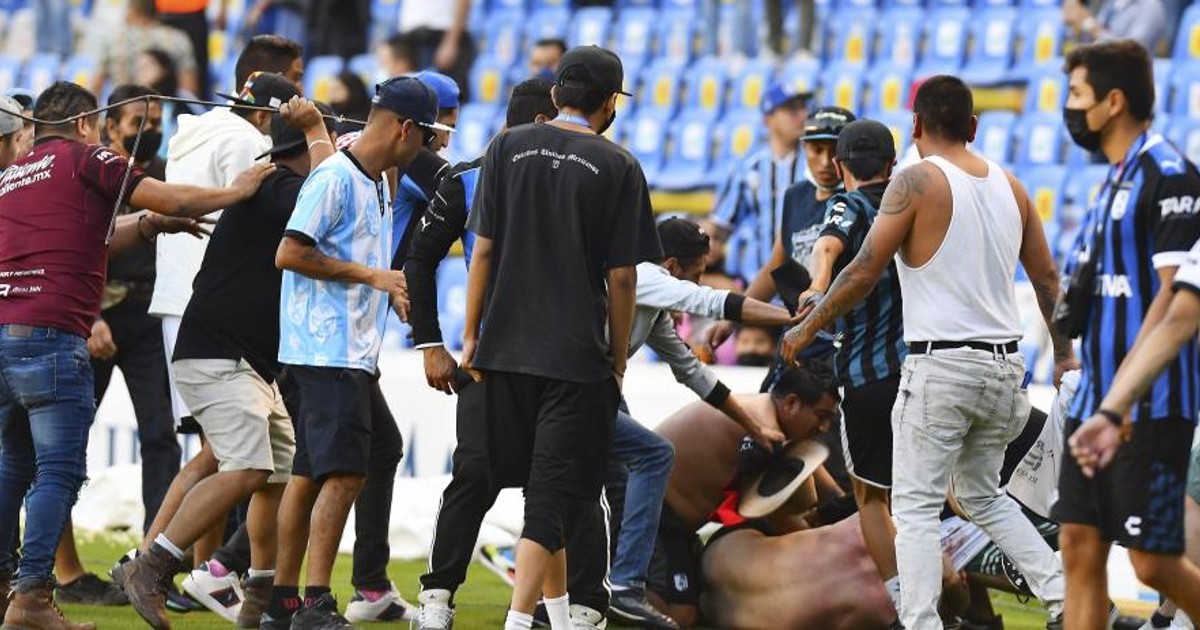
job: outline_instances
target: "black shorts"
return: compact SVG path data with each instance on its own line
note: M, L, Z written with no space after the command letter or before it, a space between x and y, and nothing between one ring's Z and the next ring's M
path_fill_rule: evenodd
M521 486L539 492L549 492L551 496L590 502L598 501L603 486L609 461L620 394L614 379L593 383L577 383L518 373L487 371L482 381L488 436L488 454L494 481L501 487Z
M1121 446L1112 462L1091 480L1084 476L1073 457L1064 456L1059 481L1059 497L1051 515L1057 522L1087 525L1099 528L1105 539L1131 549L1160 554L1181 555L1184 551L1184 501L1190 452L1195 427L1192 421L1183 418L1141 420L1135 423L1131 440ZM1068 439L1080 425L1080 421L1072 419L1067 422L1065 430Z
M892 409L897 397L900 380L898 376L872 382L860 387L846 387L841 405L847 457L847 466L851 476L870 485L883 488L890 488L892 484L892 448L893 444L891 421Z
M377 387L374 375L362 370L330 367L293 366L286 369L291 384L293 403L290 408L295 413L296 449L292 474L319 481L335 473L366 475L372 467L372 437L375 420L372 411L372 389ZM388 420L394 426L390 413L379 421Z
M658 595L668 604L698 606L701 582L700 559L702 552L702 544L694 529L688 528L672 510L664 503L662 510L654 549L647 577L647 588Z

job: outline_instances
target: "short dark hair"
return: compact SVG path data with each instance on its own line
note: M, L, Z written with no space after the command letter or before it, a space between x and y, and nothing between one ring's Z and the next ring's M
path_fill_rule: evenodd
M513 127L534 122L538 114L551 118L557 115L557 110L551 97L552 82L545 79L534 78L525 81L517 85L513 90L506 110L506 127Z
M33 117L41 120L56 121L73 117L98 108L98 101L94 94L85 88L71 82L57 81L38 96ZM35 123L35 135L40 136L53 132L70 131L74 129L74 121L65 123L57 124ZM92 114L89 118L94 120L99 114Z
M413 37L409 34L403 33L396 33L385 40L384 44L389 50L392 56L397 59L407 60L409 64L416 68L418 64L417 53L417 47Z
M569 107L580 110L585 115L591 115L600 109L613 93L594 88L574 85L569 86L563 85L556 85L554 89L554 99L559 107Z
M827 394L836 401L840 400L837 382L832 368L823 362L812 362L798 368L785 368L779 372L775 382L771 389L771 394L774 399L781 399L790 394L796 394L804 405L815 405Z
M120 85L113 89L107 102L107 106L111 107L118 103L141 97L158 95L158 92L152 88L135 84ZM108 110L106 114L106 118L119 122L122 118L126 106Z
M152 17L156 17L158 13L155 0L130 0L129 4L129 8L140 14Z
M881 158L855 158L846 160L839 160L840 164L853 175L856 180L863 181L875 178L885 173L888 167L892 165L892 160L888 160Z
M973 96L969 87L959 78L947 75L938 75L924 81L918 89L914 100L913 111L920 120L925 131L942 138L965 143L970 141L972 136Z
M538 40L534 43L534 47L557 47L561 53L565 54L567 50L567 45L564 40L556 38L545 38Z
M1123 39L1078 46L1067 55L1065 62L1065 70L1068 74L1080 66L1086 69L1086 82L1092 87L1097 101L1104 99L1112 90L1121 90L1129 105L1129 112L1138 122L1152 119L1155 100L1155 88L1152 63L1149 53L1141 44L1131 39Z
M253 72L259 71L286 74L296 59L303 57L303 48L297 42L275 35L268 34L252 37L239 56L235 68L235 91L239 91Z

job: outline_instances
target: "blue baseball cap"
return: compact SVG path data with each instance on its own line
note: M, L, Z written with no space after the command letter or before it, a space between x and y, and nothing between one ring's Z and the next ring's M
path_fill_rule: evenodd
M438 109L455 109L460 107L460 89L455 80L448 76L432 70L426 70L415 74L416 78L434 90L437 95Z
M372 101L372 106L388 110L400 117L411 120L421 126L432 129L446 131L454 131L453 128L436 122L438 110L438 98L435 90L413 76L402 76L389 79L376 85L376 94Z
M760 105L761 112L764 114L770 114L776 109L789 101L800 99L807 101L813 97L813 93L809 91L804 92L797 90L793 83L781 81L774 81L769 87L762 99Z

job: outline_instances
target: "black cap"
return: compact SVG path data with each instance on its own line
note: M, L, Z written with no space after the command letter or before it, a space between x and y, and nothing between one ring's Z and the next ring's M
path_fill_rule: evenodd
M690 259L706 255L709 251L709 237L698 224L688 219L680 218L669 218L659 223L657 229L665 258L671 258Z
M855 116L847 110L839 107L827 106L816 109L810 114L805 124L804 134L801 139L805 141L837 140L840 133L845 126L855 120Z
M575 47L565 53L559 62L556 84L560 86L589 88L601 90L607 93L616 93L628 96L633 96L623 91L623 68L620 58L612 51L593 45Z
M254 159L258 160L268 156L275 156L292 150L307 143L307 139L303 131L285 122L278 113L272 116L270 135L272 140L272 148ZM332 108L324 102L315 102L316 107L324 115L332 115ZM333 130L333 120L326 117L325 121L326 131Z
M293 97L299 95L299 91L294 83L281 74L259 71L249 75L238 96L216 93L220 97L227 99L237 104L272 108L277 109Z
M372 106L388 110L402 118L410 120L421 126L437 130L454 131L454 128L436 122L438 111L438 95L434 89L414 76L398 76L377 84L375 96L372 101Z
M846 125L842 130L837 143L836 155L839 160L846 160L875 158L889 160L895 159L896 155L894 136L888 127L876 120L859 120Z

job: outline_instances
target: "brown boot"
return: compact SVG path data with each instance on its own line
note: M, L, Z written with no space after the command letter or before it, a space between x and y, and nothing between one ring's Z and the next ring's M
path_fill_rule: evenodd
M243 583L244 598L237 619L238 628L255 629L260 627L262 614L266 612L269 605L273 586L273 577L263 577L247 578Z
M95 625L91 623L73 623L68 621L57 607L53 598L53 586L46 584L27 591L13 591L3 621L4 628L25 630L95 630Z
M149 551L139 554L135 560L125 563L113 572L113 577L121 587L139 615L155 630L169 630L171 626L165 605L166 592L163 584L164 576L173 575L176 561L170 554L158 546L154 544Z

